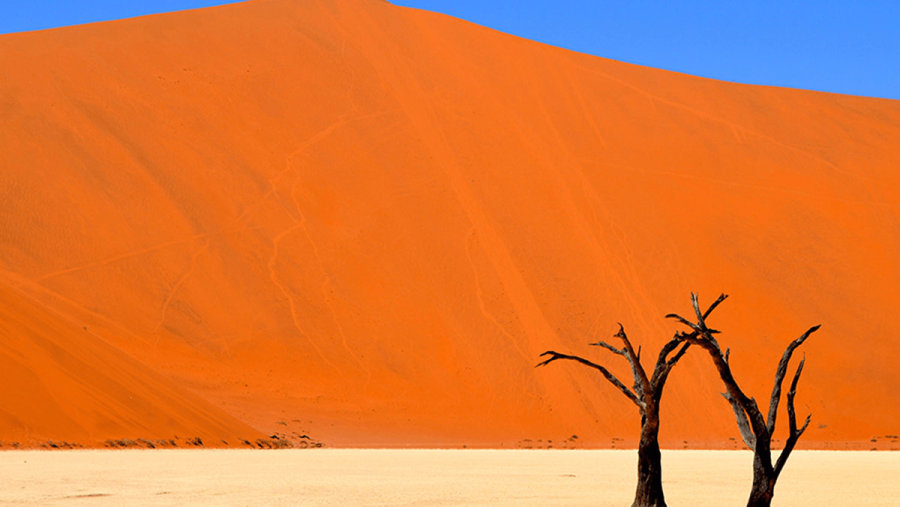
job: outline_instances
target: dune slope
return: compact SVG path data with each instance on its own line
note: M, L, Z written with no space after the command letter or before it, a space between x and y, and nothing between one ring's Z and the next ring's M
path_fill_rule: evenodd
M1 444L14 447L37 445L63 447L87 445L172 447L205 441L204 446L235 446L247 439L256 440L262 434L199 398L185 393L181 386L174 385L107 343L93 331L95 320L81 309L67 307L72 313L62 313L36 301L25 284L17 290L4 286L0 288L0 333L4 338L0 347L0 367L4 373L4 388L0 396L0 418L3 430ZM142 438L143 442L134 442L135 437Z
M535 43L440 15L369 0L257 0L235 5L0 37L0 190L0 258L5 354L0 376L17 394L5 394L0 437L98 440L118 435L161 435L199 426L227 440L243 423L261 432L304 431L333 446L610 446L633 444L640 420L632 405L600 377L569 364L534 369L539 353L550 348L592 356L627 378L626 364L586 343L610 336L621 321L649 359L676 328L661 316L689 310L690 290L711 301L721 290L733 295L714 317L741 383L759 400L767 398L773 371L785 345L812 324L824 325L803 348L807 361L797 400L800 414L814 413L802 445L820 447L888 446L900 415L896 309L900 303L900 172L900 102L721 82L610 61ZM662 439L668 446L734 447L737 432L711 366L695 351L674 372L664 400ZM31 351L36 336L52 342L69 359ZM79 378L90 378L92 396L64 396ZM30 400L44 395L58 400L51 408L35 408ZM166 385L166 398L151 398L151 381ZM157 417L134 422L150 406ZM140 394L142 405L123 402Z

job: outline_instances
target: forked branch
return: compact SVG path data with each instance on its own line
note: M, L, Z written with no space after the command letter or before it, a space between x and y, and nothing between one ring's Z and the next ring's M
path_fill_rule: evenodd
M690 345L680 333L676 333L670 341L665 344L660 351L650 380L651 390L655 392L663 385L669 372L686 352ZM682 346L670 357L668 356L680 345Z
M635 388L639 396L641 396L650 390L650 383L645 371L640 363L639 356L635 351L630 341L627 336L621 323L618 323L619 328L617 332L614 336L619 338L623 341L625 354L624 354L632 370Z
M696 323L689 320L675 313L669 313L664 317L675 319L694 330L698 334L700 338L712 338L711 335L720 333L720 331L708 328L706 324L706 320L717 306L729 296L722 294L709 306L705 312L700 311L698 296L692 292L691 297L692 307L695 313L697 319Z
M800 437L806 431L811 419L811 414L807 416L803 426L799 428L797 426L794 400L796 392L796 388L805 362L805 357L800 362L794 375L787 396L787 409L789 420L789 436L785 443L785 445L777 460L774 471L776 479L781 472L789 456Z

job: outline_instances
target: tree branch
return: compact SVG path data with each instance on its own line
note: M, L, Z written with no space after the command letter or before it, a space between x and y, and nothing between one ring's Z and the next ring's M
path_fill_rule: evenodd
M589 343L589 345L594 346L598 346L609 350L614 353L618 355L625 356L627 352L623 349L619 349L607 343L602 341L599 341L595 343Z
M700 311L699 304L698 295L691 291L691 301L695 314L697 318L697 323L701 328L705 328L705 319L702 312Z
M708 328L708 327L705 321L708 316L727 296L722 293L717 300L709 307L705 313L701 313L699 303L698 296L692 292L691 295L691 300L694 311L697 318L697 331L708 336L705 337L712 339L710 335L719 333L722 331Z
M675 319L697 332L701 332L701 329L695 324L686 319L679 315L674 313L665 314L665 318L670 318Z
M691 342L685 342L681 349L667 361L667 368L671 369L680 359L686 352L689 347L691 346Z
M642 399L645 393L650 392L650 382L639 360L638 356L635 352L630 341L627 336L621 323L618 323L619 329L614 336L620 338L624 344L625 357L628 361L632 370L634 381L635 390Z
M799 337L790 343L787 347L777 367L775 375L775 381L770 399L770 403L767 420L767 428L770 434L774 431L777 415L777 409L780 402L782 386L789 362L794 351L798 347L814 332L820 328L820 324L810 328Z
M705 321L716 307L725 300L729 295L722 293L710 306L702 316Z
M618 379L604 367L581 357L577 356L563 354L553 351L547 351L539 355L551 357L535 366L538 367L546 365L553 361L560 359L572 360L592 368L599 370L607 380L615 386L643 411L644 405L642 401Z
M654 368L650 382L651 384L651 390L655 392L657 390L657 386L662 384L665 380L667 372L667 356L684 340L677 333L661 348Z
M756 438L751 428L746 412L737 400L726 392L721 394L730 404L735 415L738 428L745 444L748 448L752 450L755 448Z
M794 401L797 384L805 362L805 358L800 361L792 380L789 392L787 394L787 408L789 419L789 436L785 443L785 445L777 460L774 471L776 479L778 477L795 445L799 438L806 431L811 419L811 415L808 415L802 427L797 429Z
M651 391L658 396L661 395L661 391L664 384L670 371L690 346L680 334L676 333L670 341L665 344L660 351L657 360L650 382L651 386ZM677 348L680 344L684 344L670 359L668 356L671 352Z
M768 434L765 420L759 409L755 399L748 397L741 389L734 378L729 365L715 340L709 336L705 339L696 340L697 344L708 351L723 383L726 388L726 399L731 403L737 417L739 428L744 421L748 420L754 436L753 441L755 445L756 437L768 439ZM741 408L741 413L735 408L735 404ZM689 339L693 344L695 340ZM742 435L745 430L741 429Z
M789 426L790 434L799 437L805 430L809 423L810 416L808 416L804 426L798 430L796 423L795 407L794 400L796 393L796 388L805 363L805 357L801 359L801 360L793 377L789 391L787 394L787 407L789 418Z

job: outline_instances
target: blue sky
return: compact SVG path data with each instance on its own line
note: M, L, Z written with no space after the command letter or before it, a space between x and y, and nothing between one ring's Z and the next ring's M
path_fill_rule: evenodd
M846 1L822 0L696 0L614 0L392 0L395 4L442 12L509 33L563 47L619 60L725 80L900 99L900 0L868 0ZM228 3L220 0L0 0L0 33L24 31Z

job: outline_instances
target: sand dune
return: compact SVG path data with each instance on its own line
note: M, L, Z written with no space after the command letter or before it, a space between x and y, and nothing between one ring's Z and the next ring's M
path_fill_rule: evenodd
M0 37L0 159L0 310L4 315L0 378L9 389L0 391L0 441L73 440L94 446L106 439L197 431L225 441L250 427L261 433L308 433L333 446L632 446L639 417L624 397L589 372L561 366L534 370L538 353L550 348L592 355L626 376L626 366L586 343L613 334L617 320L649 352L675 330L663 314L688 309L689 290L711 300L722 290L733 295L714 319L747 391L764 400L782 347L812 324L824 325L804 346L807 362L797 400L800 413L813 412L813 423L800 446L895 448L900 412L896 309L900 300L900 184L900 102L720 82L611 61L534 43L444 16L367 0L259 0L222 7ZM712 369L699 354L688 355L673 374L664 402L661 440L669 447L732 447L737 434Z
M240 445L242 439L255 440L263 435L199 398L186 393L183 388L161 377L144 365L109 345L80 319L56 312L37 302L26 292L0 287L0 332L4 338L0 354L4 370L4 403L0 410L3 429L0 445L6 448L42 444L47 448L102 443L109 446L132 445L167 447L198 445L220 447ZM137 437L143 442L125 443Z

